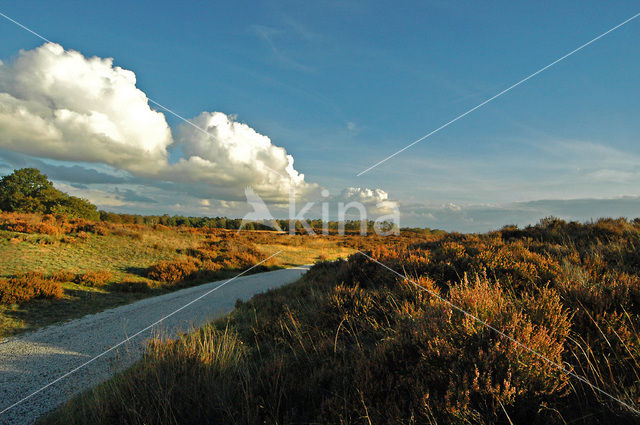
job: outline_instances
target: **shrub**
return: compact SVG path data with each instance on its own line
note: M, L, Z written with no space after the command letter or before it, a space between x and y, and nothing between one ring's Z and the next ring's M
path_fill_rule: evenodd
M60 233L61 229L57 226L54 224L46 223L42 223L35 227L34 232L35 233L39 233L51 235L56 235Z
M5 230L22 233L38 233L38 223L34 223L33 221L28 221L14 214L8 214L4 213L2 217L2 221L0 223L0 229Z
M202 261L214 261L220 256L220 253L213 249L209 247L202 247L200 248L187 248L185 252L186 255L190 256Z
M113 275L111 272L104 270L100 270L96 271L91 271L76 275L74 282L81 285L92 287L99 287L103 286L108 283L110 279L112 279Z
M146 272L146 276L151 279L162 282L176 283L185 280L198 271L198 262L193 259L183 259L185 260L169 261L163 261L155 264L148 268Z
M36 272L30 272L25 274L12 277L8 279L0 279L0 303L5 304L21 303L38 298L61 298L63 294L63 289L59 282L46 278L42 273Z
M62 270L61 270L51 274L51 279L58 282L73 282L76 277L76 274L70 271Z
M200 268L200 270L210 273L214 273L219 271L224 267L219 262L211 261L207 260L202 262Z
M237 310L224 319L174 341L154 343L142 362L102 387L72 402L51 423L171 423L175 417L186 423L253 423L415 424L419 423L494 424L637 424L637 413L598 393L581 378L636 409L640 400L640 220L609 219L583 224L550 218L523 229L512 226L484 235L426 233L379 240L374 237L341 239L344 246L356 246L401 275L408 275L428 292L420 289L358 253L345 261L317 263L302 281L257 296L245 303L236 303ZM251 246L263 236L250 233L239 241L230 233L185 253L200 258L165 264L154 271L183 276L210 269L236 267L256 253ZM470 313L464 314L442 300L446 300ZM298 235L289 245L300 243Z

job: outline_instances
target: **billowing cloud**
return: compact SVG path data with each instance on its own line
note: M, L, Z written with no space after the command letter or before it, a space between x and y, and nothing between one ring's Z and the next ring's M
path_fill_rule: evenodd
M359 202L369 207L378 209L382 212L386 212L398 207L398 202L389 199L388 193L381 189L374 189L354 187L350 187L343 190L339 197L339 198L345 202Z
M137 174L150 175L167 164L167 148L172 142L171 133L163 114L152 110L149 106L147 96L135 86L136 78L134 73L113 65L113 58L85 58L80 52L64 50L59 44L47 43L31 51L22 51L12 65L0 65L0 145L5 148L37 156L57 159L106 163Z
M251 186L267 200L278 201L288 199L290 187L294 188L298 196L307 193L317 185L305 184L304 177L293 168L293 158L281 147L275 146L268 137L220 112L204 112L178 129L176 142L163 113L153 110L145 93L136 87L136 77L133 72L114 65L111 58L85 57L79 52L67 50L55 43L47 43L37 49L21 52L12 64L0 64L0 147L38 157L67 161L102 163L145 179L175 183L178 190L190 189L202 197L217 197L238 200L246 186ZM169 146L180 145L185 156L173 164L169 164Z
M375 218L374 215L379 215L390 214L398 210L399 205L397 201L389 199L388 193L381 189L374 189L355 187L348 187L341 192L335 199L336 202L342 202L344 205L352 202L362 204L366 209L371 218Z
M298 197L305 194L317 186L305 183L304 176L293 168L294 160L292 156L287 154L285 149L274 145L268 137L257 132L246 124L235 121L233 117L220 112L204 112L191 121L194 125L186 123L180 125L177 134L177 143L187 157L182 159L172 168L180 170L181 178L191 181L214 181L235 186L251 186L264 198L271 200L283 200L288 199L290 187L294 189Z

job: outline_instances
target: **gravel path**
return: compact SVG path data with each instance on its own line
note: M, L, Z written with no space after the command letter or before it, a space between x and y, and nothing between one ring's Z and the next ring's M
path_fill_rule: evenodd
M61 324L48 327L0 342L0 412L6 408L158 320L214 288L224 281L202 285L147 299ZM290 283L300 278L308 268L300 267L239 277L150 329L4 413L0 415L0 424L28 424L80 392L98 384L131 364L141 357L146 341L156 335L171 337L204 324L232 310L237 299L249 300L255 294Z

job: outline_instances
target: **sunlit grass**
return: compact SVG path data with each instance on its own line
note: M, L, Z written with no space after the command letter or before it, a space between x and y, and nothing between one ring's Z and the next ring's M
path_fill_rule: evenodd
M286 267L314 263L321 260L345 257L354 250L343 246L341 238L297 236L267 232L251 231L201 230L185 228L165 228L155 229L151 226L109 224L104 230L100 223L92 224L94 231L69 231L67 222L48 219L44 223L35 215L6 214L1 217L6 225L21 219L29 225L30 233L0 230L0 277L9 277L36 270L47 275L62 271L74 274L91 273L108 274L109 285L99 288L68 282L63 283L64 296L56 301L39 299L16 305L0 305L0 337L35 329L39 327L92 313L147 297L161 294L187 285L227 278L281 250L281 254L272 259L266 264L269 268ZM195 268L205 268L206 273L199 273L176 286L150 282L145 276L148 269L156 263L189 260L190 254L204 251L216 255L218 264L205 263ZM39 228L46 230L51 234L36 233ZM241 254L247 249L254 254Z

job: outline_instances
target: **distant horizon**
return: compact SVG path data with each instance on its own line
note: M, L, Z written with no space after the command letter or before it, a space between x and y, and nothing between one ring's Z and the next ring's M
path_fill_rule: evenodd
M553 217L569 222L574 221L585 224L597 221L601 219L618 219L622 218L631 221L640 217L640 214L636 215L625 215L615 216L607 215L603 209L601 215L584 216L578 219L567 216L556 216L552 214L541 216L528 222L506 222L494 228L488 228L484 230L469 231L454 229L443 229L435 227L424 226L418 223L415 225L404 225L400 223L400 228L414 228L421 229L438 230L450 232L475 233L479 232L482 233L495 231L507 226L515 225L521 228L538 224L542 220ZM623 196L616 199L584 199L542 200L520 203L525 205L530 204L559 203L569 204L570 209L573 202L577 207L580 203L586 211L585 214L592 210L590 209L594 201L627 202L633 203L627 207L626 211L636 211L636 208L640 207L640 197ZM178 212L171 214L160 211L145 213L123 210L117 210L99 209L102 211L109 213L145 216L173 216L207 218L224 218L234 220L242 220L243 216L211 215L202 214L200 215L185 215ZM307 220L321 220L322 216L307 216ZM285 216L276 216L275 219L281 221L288 221L289 218ZM267 219L263 220L256 220L256 222L267 221ZM329 222L339 222L333 219Z
M632 215L613 216L607 215L603 210L603 214L590 216L577 219L566 216L557 216L552 214L540 217L529 222L518 223L516 222L506 222L496 227L479 230L471 230L443 229L435 227L431 227L418 224L414 225L404 225L400 222L400 228L411 229L423 229L433 231L438 231L468 233L483 233L497 231L505 227L512 226L516 226L520 228L537 225L546 219L553 218L563 220L567 222L578 222L582 224L588 224L596 222L602 219L613 219L611 220L624 219L631 223L636 219L640 219L640 215L636 216ZM213 215L187 215L177 212L171 213L159 211L143 213L134 211L106 209L103 209L98 206L99 212L112 213L118 215L126 215L146 217L168 217L213 219L220 218L237 221L243 220L243 216ZM590 199L556 200L540 200L521 204L541 204L548 203L583 204L584 209L591 208L593 201L640 202L640 197L623 196L617 199L606 200ZM309 215L304 218L308 221L321 221L323 217L319 216ZM275 216L273 220L284 222L289 222L290 218L283 216ZM268 222L272 219L251 220L251 222L258 223L264 223ZM340 221L331 216L329 223L339 223ZM358 221L358 217L347 217L347 221ZM635 210L635 204L628 206L629 211ZM6 176L0 173L0 178ZM372 222L375 220L368 220Z

